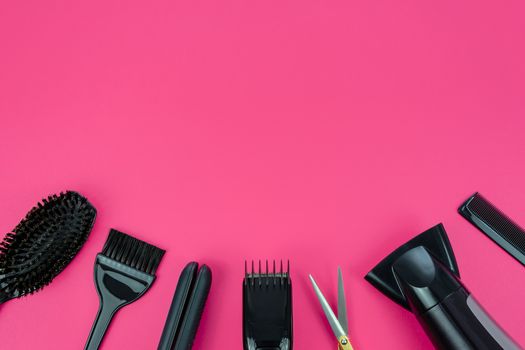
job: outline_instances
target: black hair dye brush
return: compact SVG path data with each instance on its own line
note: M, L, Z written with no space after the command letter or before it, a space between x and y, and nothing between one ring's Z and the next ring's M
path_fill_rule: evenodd
M102 251L96 257L94 274L96 286L100 301L100 307L86 344L85 349L90 350L98 349L101 343L112 318L119 309L139 299L149 288L154 283L156 270L165 252L161 249L116 230L112 229L109 234Z
M92 228L96 215L96 210L84 197L75 192L68 191L57 195L50 196L29 211L25 218L9 233L4 238L0 245L0 303L32 293L41 289L48 284L65 268L78 252L86 240Z

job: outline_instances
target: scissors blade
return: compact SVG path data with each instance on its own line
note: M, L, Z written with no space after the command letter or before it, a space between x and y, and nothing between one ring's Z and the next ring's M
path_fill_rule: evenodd
M322 308L325 314L334 334L338 340L343 336L347 336L343 328L339 322L321 291L315 281L311 274L309 276L315 292L320 302Z
M347 308L345 292L344 287L343 277L341 268L339 266L338 271L338 319L340 324L346 334L348 334L348 327Z

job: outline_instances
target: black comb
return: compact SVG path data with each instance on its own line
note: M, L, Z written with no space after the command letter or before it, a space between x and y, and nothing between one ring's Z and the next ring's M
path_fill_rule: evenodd
M11 232L6 235L0 245L0 303L40 290L51 282L73 259L85 242L93 226L96 215L96 210L84 197L75 192L69 191L45 198L28 212L26 216Z
M97 255L95 265L95 282L100 301L100 305L98 313L85 347L90 350L98 349L113 316L119 309L139 299L149 288L155 280L155 272L165 252L161 249L116 230L112 229L101 253Z
M511 219L478 193L474 193L459 209L459 213L495 242L508 253L525 266L525 231Z
M278 271L274 260L272 270L269 265L268 260L266 260L264 273L261 261L258 262L258 273L252 260L251 265L251 272L248 271L248 263L245 261L245 276L243 284L243 324L244 350L262 350L266 349L277 350L292 350L293 340L292 305L292 289L288 261L286 272L283 268L282 260Z

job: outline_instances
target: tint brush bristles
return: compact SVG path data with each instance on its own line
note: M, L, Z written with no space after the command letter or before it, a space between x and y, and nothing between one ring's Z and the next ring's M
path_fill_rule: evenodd
M165 252L165 251L152 245L135 238L119 231L112 229L102 251L102 254L109 258L146 273L154 275L159 264Z

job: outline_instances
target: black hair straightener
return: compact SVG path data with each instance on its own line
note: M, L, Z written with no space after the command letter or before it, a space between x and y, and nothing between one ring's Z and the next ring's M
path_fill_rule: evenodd
M444 227L440 224L417 236L391 253L366 275L367 280L388 297L408 310L413 312L437 349L446 350L516 350L520 348L491 318L462 283L459 278L458 266Z
M183 270L179 279L159 344L158 350L188 350L192 348L193 343L210 289L212 278L211 271L207 265L203 265L199 268L198 262L190 262Z

